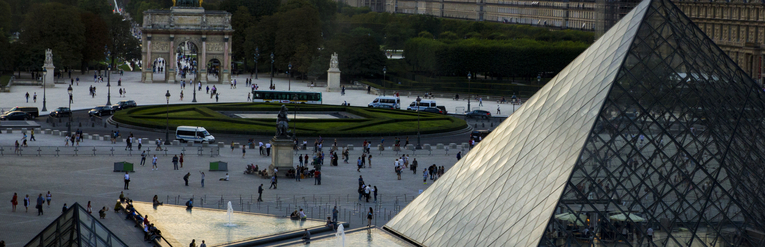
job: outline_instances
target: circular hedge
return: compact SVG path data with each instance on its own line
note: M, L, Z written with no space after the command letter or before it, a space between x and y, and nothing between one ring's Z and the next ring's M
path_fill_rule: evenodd
M270 118L241 118L231 117L220 112L278 112L282 104L274 103L217 103L213 104L186 104L169 106L169 111L165 105L147 106L132 108L116 112L112 119L122 124L151 128L164 129L166 125L166 114L169 115L169 124L171 129L180 126L199 126L204 127L213 134L219 133L234 134L267 135L274 135L276 131L276 113ZM298 114L309 112L346 112L362 118L326 119L291 119L289 126L291 132L297 123L297 136L372 136L413 135L417 133L417 112L409 111L374 108L300 104ZM466 128L467 124L464 120L449 116L439 114L420 112L420 132L424 134L437 133L460 130ZM296 104L286 104L292 118Z

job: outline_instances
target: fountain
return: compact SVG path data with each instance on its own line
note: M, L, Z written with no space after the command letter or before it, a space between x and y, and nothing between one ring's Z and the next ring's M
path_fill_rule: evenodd
M226 216L227 214L228 223L226 224L224 224L224 226L231 227L238 226L235 224L231 223L232 221L233 209L231 201L229 201L227 205L227 211Z
M340 246L344 247L345 245L345 237L344 228L343 224L339 224L335 235L337 239L338 243L338 246Z

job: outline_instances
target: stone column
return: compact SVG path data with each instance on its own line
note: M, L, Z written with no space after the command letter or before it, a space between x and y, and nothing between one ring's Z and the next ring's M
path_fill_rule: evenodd
M167 66L166 64L167 70L166 77L167 83L172 84L176 82L175 77L176 77L176 73L175 64L177 59L176 57L174 43L174 35L170 35L169 40L169 52L170 56L169 57L169 61L167 61Z
M144 83L153 83L153 62L151 54L151 42L152 36L148 35L147 34L146 40L147 38L147 46L143 48L146 49L146 56L143 61L143 74L142 78Z
M207 65L206 52L207 51L206 44L206 40L207 38L204 34L201 39L202 41L202 50L201 59L197 62L199 62L198 66L199 70L198 73L200 77L200 82L205 84L208 83L207 80L207 70L206 63Z
M225 84L230 83L231 79L230 62L230 50L229 52L230 47L229 43L230 39L228 35L227 34L224 38L224 57L222 63L223 61L222 70L220 76L220 83Z

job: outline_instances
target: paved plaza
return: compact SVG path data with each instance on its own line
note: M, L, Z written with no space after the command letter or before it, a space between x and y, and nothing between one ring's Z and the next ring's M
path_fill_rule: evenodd
M443 150L434 150L431 156L425 150L413 155L411 151L406 152L419 161L419 170L416 175L405 169L401 180L397 180L392 163L397 156L395 151L373 151L372 168L366 168L356 171L355 161L362 153L358 148L350 152L349 165L340 161L338 167L323 165L322 185L314 185L314 179L306 179L298 182L293 179L280 178L277 190L266 189L263 195L264 203L257 204L257 186L264 183L264 189L269 187L269 179L243 174L246 164L254 164L263 167L270 164L270 157L258 155L256 149L248 149L244 159L240 149L231 150L228 146L220 149L220 156L211 157L206 148L203 156L198 156L194 147L171 146L166 157L163 152L154 152L154 145L148 144L143 147L152 150L151 155L158 154L158 171L151 171L151 158L147 159L147 166L139 166L140 156L136 150L130 157L124 149L124 143L113 144L109 141L88 140L80 144L78 156L72 155L73 147L63 147L63 136L36 133L36 141L29 141L21 156L14 155L8 144L0 158L0 167L4 168L0 176L0 198L10 199L14 192L19 194L20 204L15 212L11 212L10 202L0 212L5 224L0 225L0 238L11 246L23 245L61 213L62 204L72 205L75 201L84 206L91 200L94 212L105 206L111 209L123 186L123 173L113 171L113 162L126 161L136 164L135 172L131 174L130 190L123 190L127 196L138 201L149 201L157 194L162 202L181 204L193 196L200 207L204 198L204 207L219 208L219 200L231 201L237 211L259 212L282 216L296 207L305 208L311 218L321 219L327 216L327 207L337 204L341 209L341 221L351 222L351 227L357 227L365 209L374 206L378 208L378 220L375 225L381 225L434 181L429 180L427 185L422 183L421 168L434 164L450 168L456 161L456 150L451 150L448 154ZM139 230L110 211L106 219L101 221L130 246L144 246ZM53 200L49 209L46 205L44 216L37 216L34 206L25 214L23 204L24 195L29 194L34 204L38 194L51 191ZM358 203L357 187L359 174L363 176L365 183L378 187L378 203ZM209 162L218 160L228 162L231 180L226 182L217 180L225 176L225 172L208 172ZM171 162L172 155L181 153L183 148L187 149L183 168L174 171ZM0 134L0 143L11 143L22 138L22 133ZM200 170L207 174L205 188L200 185ZM183 175L191 173L189 186L184 186ZM61 156L54 156L52 149L56 145L61 151ZM36 156L38 146L43 148L42 156ZM113 146L115 155L111 157L109 151ZM94 146L98 150L94 157L92 150Z

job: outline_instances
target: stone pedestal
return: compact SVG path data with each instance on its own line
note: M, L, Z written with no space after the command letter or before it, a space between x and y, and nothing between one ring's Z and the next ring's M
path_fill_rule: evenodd
M52 64L48 64L42 67L47 71L44 76L43 81L44 79L43 83L44 87L49 88L55 87L55 78L54 76L55 68Z
M150 68L148 71L143 71L143 78L142 78L144 83L153 83L153 73Z
M231 81L231 75L229 70L223 70L220 74L219 80L217 81L208 81L208 84L229 84Z
M204 84L208 84L207 77L207 72L204 70L202 70L198 72L199 74L199 82L203 83Z
M272 138L271 143L272 144L271 151L272 164L283 174L289 170L294 168L294 159L293 141L290 139L276 138Z
M340 91L340 85L341 73L339 69L337 68L331 68L326 72L328 72L327 89L328 92L333 91Z
M167 78L167 82L168 84L172 84L176 83L176 69L172 68L174 69L167 69L166 78Z

